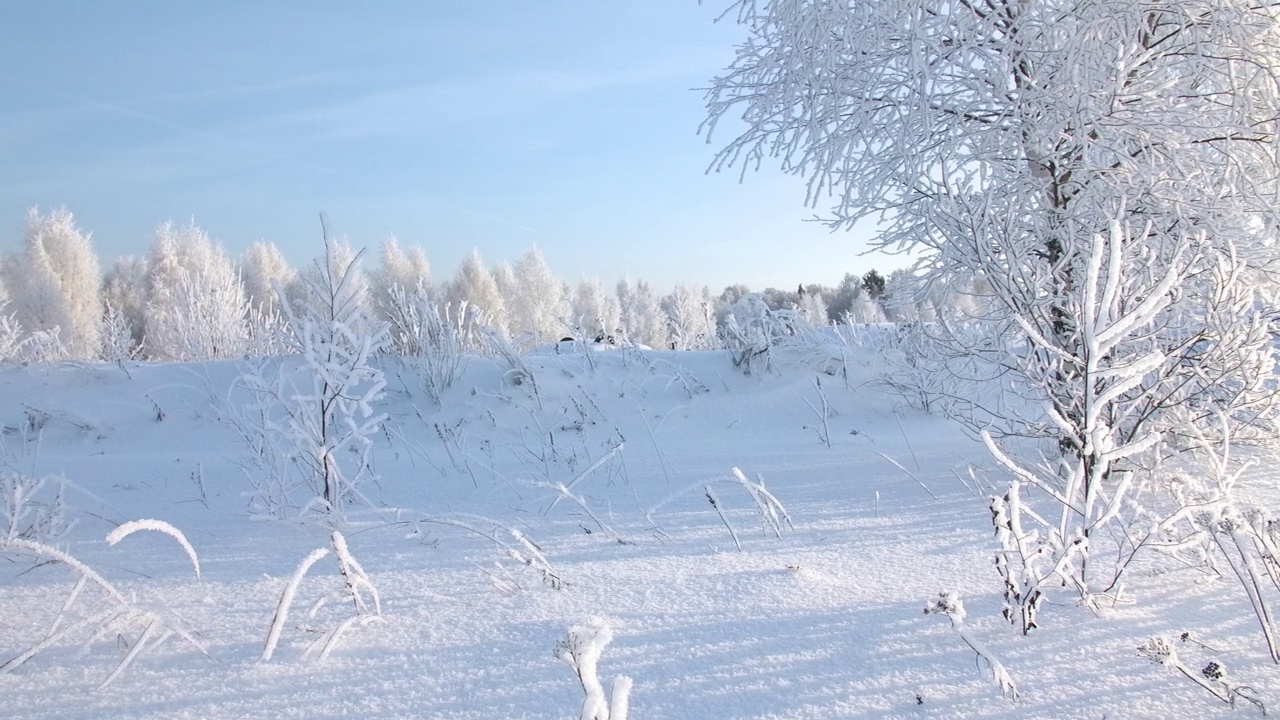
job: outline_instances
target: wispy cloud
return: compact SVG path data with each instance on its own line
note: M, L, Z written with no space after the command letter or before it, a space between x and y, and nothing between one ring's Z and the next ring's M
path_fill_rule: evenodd
M689 70L686 64L656 63L650 66L631 70L566 72L546 70L528 70L498 73L438 82L408 84L357 95L322 106L281 115L270 121L279 129L300 130L314 134L319 139L339 139L413 132L491 118L526 114L538 108L595 92L655 82Z

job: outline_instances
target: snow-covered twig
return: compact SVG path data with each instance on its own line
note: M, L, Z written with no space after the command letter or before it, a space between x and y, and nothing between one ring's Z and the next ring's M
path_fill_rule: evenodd
M0 665L0 674L12 672L44 650L77 634L84 634L86 643L91 643L111 628L128 627L141 628L129 651L98 686L100 690L115 681L127 667L145 651L156 647L175 635L180 637L204 655L209 655L195 632L188 628L184 620L170 612L144 609L91 567L64 551L46 544L21 538L0 539L0 552L24 554L41 560L63 564L78 575L77 581L61 605L50 627L43 638ZM159 521L137 521L122 526L107 537L110 544L140 529L158 530L179 539L198 570L198 560L179 530ZM109 606L75 622L65 623L76 604L89 604L83 591L90 585L98 587L111 602Z
M343 587L335 594L352 601L353 615L343 619L333 629L321 636L304 655L311 656L313 648L320 647L315 654L317 660L324 661L344 634L357 624L362 625L382 620L380 595L360 564L351 554L343 534L334 530L330 537L330 548L315 548L301 561L288 580L279 597L260 659L262 663L272 659L302 580L312 566L333 552L337 562L337 570L343 581ZM328 595L322 595L311 607L308 616L313 618L325 603ZM365 599L366 594L372 603L371 609Z
M1000 661L983 645L969 633L964 621L966 614L962 601L955 592L941 592L937 598L926 605L924 613L946 616L950 620L951 626L970 649L974 651L979 659L987 664L994 682L1004 695L1013 700L1018 698L1017 686L1012 677Z
M1183 662L1176 649L1169 639L1161 636L1156 636L1137 648L1139 654L1152 661L1176 671L1220 700L1234 707L1237 699L1243 699L1258 708L1263 716L1267 715L1266 707L1252 687L1232 684L1229 680L1224 667L1216 661L1210 661L1198 672L1194 671Z
M705 486L705 495L712 506L716 511L729 533L738 551L742 552L742 547L734 528L724 513L719 500L710 485Z
M881 452L876 451L877 454L903 472L912 479L926 491L935 501L938 497L933 493L927 485L897 461Z
M828 448L832 448L829 420L832 414L828 399L819 378L815 377L810 381L818 392L820 407L816 407L806 398L802 398L805 403L818 418L818 426L813 428L818 437Z
M598 676L598 663L603 650L613 639L612 627L601 618L593 618L584 624L572 627L556 647L556 656L573 670L584 693L584 700L578 720L626 720L629 707L629 697L633 680L627 676L619 676L614 679L610 692L607 696Z
M712 484L730 484L740 486L752 500L759 515L765 532L780 538L783 528L793 529L791 519L784 506L766 487L762 478L755 481L749 480L739 468L733 467L729 477L720 477L692 484L668 496L644 513L645 518L653 525L652 515L675 500L700 490L714 508L729 531L738 549L742 549L736 533L724 512L724 506L712 489Z
M127 522L112 530L106 537L107 544L113 546L120 541L138 531L153 531L167 535L174 539L183 549L192 563L196 579L200 580L200 564L196 552L183 533L179 529L167 522L153 519L140 519Z

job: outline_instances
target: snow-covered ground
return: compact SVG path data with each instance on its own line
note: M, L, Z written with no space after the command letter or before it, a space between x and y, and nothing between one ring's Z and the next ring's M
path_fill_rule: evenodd
M1263 699L1280 703L1280 671L1270 663L1246 596L1233 580L1153 564L1135 569L1118 601L1094 613L1062 593L1051 596L1039 630L1026 637L1002 620L987 496L1005 482L984 448L953 423L912 410L870 387L872 357L854 356L847 378L799 369L746 378L720 353L612 352L586 356L548 352L526 356L537 384L508 385L496 360L476 358L437 408L409 375L392 371L382 410L391 417L374 450L378 480L361 488L371 505L351 504L340 530L380 594L384 621L352 628L323 662L306 657L314 640L353 614L349 601L333 601L308 618L308 606L343 585L332 556L321 559L304 578L272 659L260 661L278 601L294 569L313 549L329 547L329 527L251 517L242 448L218 409L239 371L234 363L38 366L0 369L0 414L7 471L64 477L75 527L58 543L138 605L194 629L208 656L177 636L144 650L107 688L96 689L137 642L141 625L113 626L86 644L86 633L71 633L0 679L0 716L14 718L577 718L583 691L554 650L570 626L601 616L615 629L599 665L604 684L620 673L634 678L630 718L1202 718L1256 714L1252 705L1231 708L1182 676L1139 655L1137 647L1156 635L1171 637L1189 666L1215 660ZM78 578L66 565L0 555L0 664L42 640ZM1021 694L1008 699L945 618L922 611L942 590L957 592L968 608L967 632L1003 662ZM484 537L431 519L516 529L538 545L564 585L556 588ZM163 533L138 532L109 547L104 536L119 524L139 517L165 521L182 530L200 557L200 579L180 546ZM733 468L776 495L791 519L775 538ZM62 618L64 626L110 607L100 592L86 587ZM587 509L547 487L569 483ZM833 411L823 428L822 394ZM709 484L724 516L707 500Z

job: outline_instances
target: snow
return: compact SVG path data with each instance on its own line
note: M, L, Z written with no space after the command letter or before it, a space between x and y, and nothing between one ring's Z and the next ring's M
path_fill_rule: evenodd
M1008 478L978 438L870 389L872 357L851 353L848 380L823 374L831 447L813 432L814 372L776 362L777 371L750 378L735 370L725 352L619 351L584 358L573 353L522 356L537 384L508 385L501 361L472 357L438 408L412 376L385 360L387 431L375 438L371 479L334 528L251 516L244 449L217 409L239 371L234 362L0 367L0 422L7 471L66 478L65 510L78 522L55 544L148 613L185 620L209 655L181 640L153 641L106 687L96 690L137 643L142 628L129 624L92 640L56 643L0 679L0 715L12 718L573 718L583 707L583 688L555 655L568 630L605 617L613 638L599 658L600 678L631 677L630 717L681 719L1231 717L1258 712L1244 703L1233 709L1179 673L1137 652L1155 636L1170 638L1182 663L1196 671L1212 659L1264 701L1280 698L1280 681L1244 592L1236 581L1144 560L1115 600L1091 612L1066 592L1049 595L1030 636L1004 621L988 495L1004 491ZM77 579L68 566L0 554L0 664L41 640ZM380 599L382 622L353 625L351 595L335 594L310 617L305 608L345 586L328 552L335 529ZM945 592L964 604L963 634L924 609ZM1020 695L1005 697L970 645L998 659ZM566 583L558 590L507 551L536 562L543 558ZM89 615L104 599L86 587L67 621ZM307 650L325 633L348 629L322 660ZM279 605L296 603L273 644L267 641ZM25 406L38 406L54 419L35 434ZM1240 482L1262 489L1270 480L1259 467ZM112 547L104 537L148 529ZM191 555L175 544L167 526L189 541ZM716 510L735 528L740 552Z

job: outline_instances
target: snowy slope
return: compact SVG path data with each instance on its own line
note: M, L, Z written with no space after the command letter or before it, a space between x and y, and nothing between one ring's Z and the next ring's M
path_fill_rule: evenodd
M496 360L476 358L437 408L409 375L388 367L387 430L376 443L377 484L362 488L371 505L352 505L341 530L381 595L385 621L353 629L323 663L304 658L308 645L351 611L333 602L307 619L308 604L342 585L332 558L321 559L305 578L273 659L259 660L278 599L295 567L312 549L327 547L329 528L250 517L242 448L220 416L238 371L233 363L29 367L0 369L0 418L8 471L64 477L77 525L60 544L142 606L173 611L197 631L209 657L175 637L141 654L110 686L95 690L138 638L137 628L114 629L91 642L58 642L0 680L1 716L18 718L577 718L582 690L553 650L568 628L594 615L608 619L616 637L601 659L601 677L632 676L631 718L1112 718L1225 717L1258 712L1250 706L1230 708L1180 676L1141 657L1135 649L1153 635L1188 633L1213 649L1183 643L1188 663L1211 656L1265 699L1280 698L1280 684L1239 584L1191 571L1138 570L1116 604L1093 615L1065 593L1052 597L1041 630L1026 638L1001 620L986 495L1004 481L982 446L950 422L905 408L871 388L870 357L854 356L847 378L799 368L759 378L742 376L721 353L603 352L588 356L548 351L526 356L537 385L510 386ZM10 555L0 563L0 663L41 639L76 581L66 567ZM435 520L483 515L535 541L566 585L556 590L480 536ZM1018 700L1005 698L945 618L924 614L923 607L943 589L958 592L968 608L968 631L1003 661L1020 689ZM109 547L103 537L119 523L136 518L160 519L180 528L200 555L201 580L178 544L162 533L140 532ZM779 539L766 531L733 467L777 496L792 520ZM587 510L546 487L572 484ZM825 429L817 412L824 394L832 410ZM725 513L722 519L704 495L709 484Z

